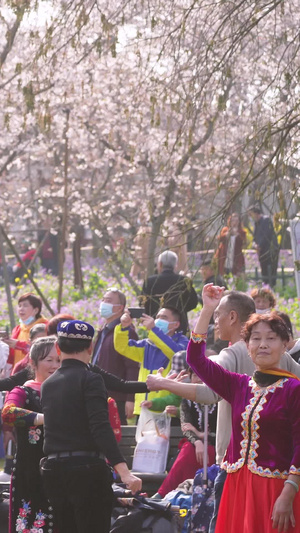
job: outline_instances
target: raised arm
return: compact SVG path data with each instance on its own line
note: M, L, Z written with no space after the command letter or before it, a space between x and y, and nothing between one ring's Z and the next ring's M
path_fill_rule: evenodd
M196 325L194 329L194 333L202 335L206 335L211 318L215 310L219 304L223 295L225 288L223 287L214 286L212 282L204 286L202 292L203 307L198 318Z
M187 354L187 362L192 369L201 379L204 383L229 402L231 402L235 394L236 389L239 387L239 383L244 377L240 375L229 371L205 356L206 342L206 334L210 318L213 312L219 304L224 292L224 288L218 287L212 284L208 284L204 286L202 294L203 300L203 308L200 314L194 331L191 336L191 340L188 347Z
M129 338L129 327L131 326L132 320L128 311L126 310L120 319L121 323L115 326L114 331L114 347L117 352L126 357L134 361L141 363L143 359L144 353L145 342L143 340L137 341Z

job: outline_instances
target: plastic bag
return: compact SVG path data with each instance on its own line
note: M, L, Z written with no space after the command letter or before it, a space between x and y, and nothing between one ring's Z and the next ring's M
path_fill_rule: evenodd
M137 427L136 436L137 445L135 449L132 467L133 471L155 473L163 473L166 468L169 446L171 418L166 412L160 413L155 413L145 408L142 408Z

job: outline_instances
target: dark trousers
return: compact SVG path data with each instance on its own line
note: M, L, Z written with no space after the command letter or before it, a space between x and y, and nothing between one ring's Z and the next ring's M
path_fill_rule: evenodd
M97 458L78 457L63 459L52 459L42 458L41 463L41 473L46 494L53 508L54 519L60 533L109 533L111 519L113 496L111 485L112 481L111 471L105 461Z
M215 497L214 502L214 506L213 515L211 519L209 529L209 533L214 533L215 531L216 524L218 515L219 507L224 486L227 475L227 473L225 470L221 469L217 475L215 479L214 486L214 495Z
M275 249L272 253L268 252L265 252L259 255L259 260L261 268L262 281L266 284L268 284L272 287L276 285L277 271L278 257L278 253Z

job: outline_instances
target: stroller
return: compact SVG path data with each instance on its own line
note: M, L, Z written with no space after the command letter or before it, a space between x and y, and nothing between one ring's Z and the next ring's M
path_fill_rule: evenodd
M172 506L170 502L163 502L144 497L143 495L132 495L131 492L125 489L120 485L114 484L113 488L115 500L115 504L112 516L111 528L110 533L145 533L178 533L176 514L179 515L179 507Z

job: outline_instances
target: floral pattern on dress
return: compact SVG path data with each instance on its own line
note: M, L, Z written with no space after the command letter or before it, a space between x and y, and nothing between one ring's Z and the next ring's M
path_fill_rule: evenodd
M45 533L43 528L46 523L45 519L48 516L40 511L36 513L35 519L31 528L28 528L28 517L31 513L30 501L26 502L22 499L23 506L19 509L19 513L16 522L16 532L27 533Z
M26 425L26 417L30 416L31 418L33 414L29 411L25 409L17 407L12 403L8 403L10 404L5 404L2 410L2 418L5 418L5 423L9 426L17 426L21 427Z
M41 437L41 430L37 427L33 426L29 428L28 437L28 439L30 444L37 444Z
M109 421L114 432L117 442L121 442L120 441L122 437L121 428L121 423L118 410L117 405L114 399L110 397L107 399L108 405Z

